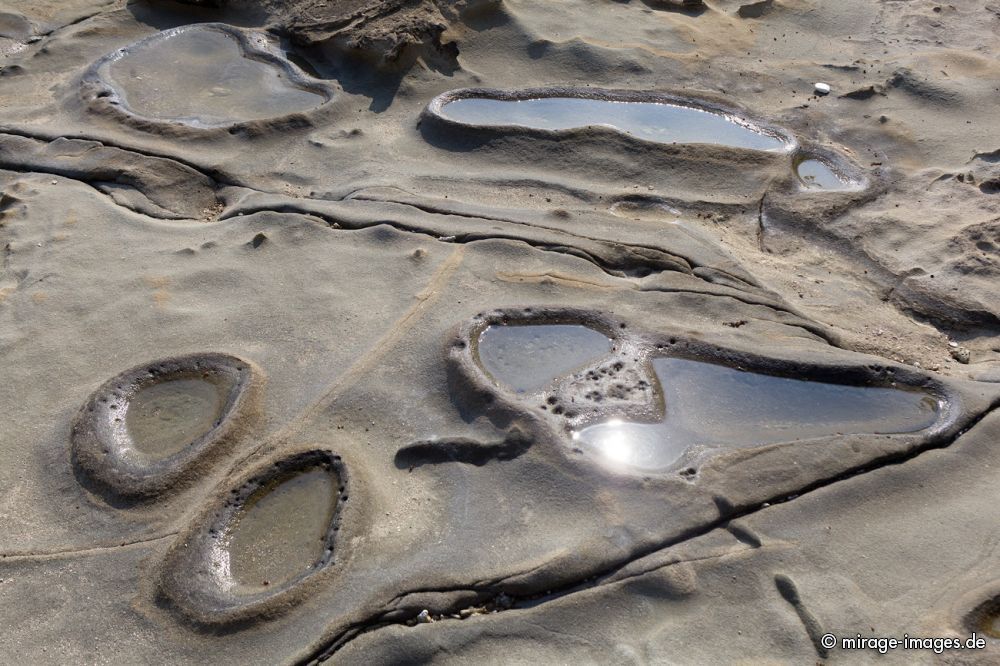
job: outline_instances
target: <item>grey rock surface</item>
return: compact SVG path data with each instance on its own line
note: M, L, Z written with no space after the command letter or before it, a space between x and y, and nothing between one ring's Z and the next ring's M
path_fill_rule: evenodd
M9 663L690 663L989 663L997 657L998 567L1000 296L996 15L975 3L650 1L330 2L4 1L0 3L0 405L0 656ZM870 429L739 445L716 440L687 450L675 466L655 471L615 468L575 444L580 429L612 419L649 422L671 417L651 361L668 355L740 371L834 385L907 391L927 399L931 425L909 432ZM216 125L132 114L120 106L115 83L94 76L101 62L164 31L210 29L221 22L250 59L330 97L314 110ZM678 100L782 132L788 149L772 152L705 144L657 144L599 125L554 131L443 123L433 102L470 89L509 98L530 87L579 96ZM205 429L188 454L151 466L114 421L126 385L161 364L197 379L206 358L246 365L246 400ZM519 392L491 377L476 349L487 326L581 324L608 337L609 354L572 367L541 388ZM986 633L979 651L850 652L822 647L822 635L966 637ZM121 442L130 468L153 469L159 481L139 490L107 470L105 443ZM805 187L795 170L806 159L822 159L853 185L836 191ZM292 571L246 543L255 535L278 551L322 522ZM299 474L325 473L317 492L296 485ZM828 81L836 94L814 97L814 81ZM166 95L205 92L195 80ZM236 570L270 571L247 584ZM717 396L698 394L710 415Z

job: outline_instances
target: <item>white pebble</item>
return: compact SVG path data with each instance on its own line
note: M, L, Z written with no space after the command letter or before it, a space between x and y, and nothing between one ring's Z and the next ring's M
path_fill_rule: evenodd
M822 82L818 82L814 84L814 89L817 94L822 95L828 95L831 91L831 87L829 84Z

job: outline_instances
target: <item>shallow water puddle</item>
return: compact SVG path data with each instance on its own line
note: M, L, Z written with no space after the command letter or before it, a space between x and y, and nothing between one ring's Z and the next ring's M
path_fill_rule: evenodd
M831 191L855 189L855 184L841 177L824 161L816 159L809 159L801 161L796 168L796 172L803 185L808 189L826 190Z
M338 480L335 474L317 466L278 477L255 492L241 509L214 553L216 567L222 570L227 582L239 592L251 593L287 583L314 569L324 558L328 535L338 502Z
M549 97L520 100L507 100L468 97L456 99L445 104L440 111L444 117L460 123L485 126L521 126L539 129L559 130L597 126L608 126L641 139L662 143L703 143L767 151L778 151L787 148L786 142L777 137L754 129L731 116L687 106L657 102L630 102L568 97Z
M167 120L193 121L208 126L280 116L312 109L327 101L323 95L294 85L278 66L247 57L237 38L221 31L194 27L178 31L135 47L110 65L110 75L129 108L140 115Z
M602 333L582 325L564 324L547 325L508 325L490 326L479 337L477 348L479 360L484 368L495 380L512 388L518 392L534 391L545 387L555 379L580 368L609 353L612 347L610 339Z
M996 639L1000 639L1000 609L996 609L991 612L984 613L978 625L978 630L987 636Z
M663 391L666 418L658 423L637 423L615 419L582 429L573 435L574 445L595 453L611 464L642 471L659 471L669 468L690 446L727 447L746 447L840 434L880 434L914 432L931 426L938 418L939 403L926 393L892 388L842 385L780 377L738 370L715 364L676 358L659 358L652 362Z
M222 382L192 377L162 381L140 388L128 403L125 419L126 426L134 449L155 459L165 458L178 452L212 429L222 415L229 390Z

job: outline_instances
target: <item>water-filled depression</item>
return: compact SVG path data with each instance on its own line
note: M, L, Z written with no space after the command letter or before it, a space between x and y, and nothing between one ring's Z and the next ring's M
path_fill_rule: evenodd
M611 351L612 345L610 338L595 330L578 324L547 324L543 325L509 325L489 326L479 337L477 347L479 361L492 378L518 392L529 392L543 388L559 377L570 373L598 359Z
M738 370L717 364L677 358L658 358L652 362L662 388L665 410L664 420L656 423L629 422L619 418L584 428L573 435L574 445L591 452L611 465L642 471L658 471L668 469L693 445L737 448L841 434L881 434L914 432L929 427L938 419L939 402L925 392L887 387L843 385L783 377Z
M734 116L684 105L656 102L640 102L555 96L518 100L510 100L481 97L465 97L446 102L440 110L445 118L468 125L489 126L519 126L549 130L562 130L592 126L608 126L643 140L667 144L680 143L700 143L767 151L785 150L788 144L779 137L753 127Z
M178 452L212 429L222 415L231 386L226 385L221 377L181 377L157 382L141 387L128 402L125 423L133 448L154 459L161 459Z
M338 479L335 473L321 467L313 467L278 476L254 492L240 509L213 549L212 558L222 584L238 593L250 594L289 583L314 570L325 559L329 533L338 502Z
M110 65L110 77L129 108L142 116L166 120L185 121L210 126L274 117L311 110L327 101L324 95L295 85L280 67L247 56L236 37L220 30L195 26L175 31L133 46Z
M858 185L841 177L824 161L816 159L806 159L799 163L796 168L797 175L805 188L809 189L833 191L854 189Z

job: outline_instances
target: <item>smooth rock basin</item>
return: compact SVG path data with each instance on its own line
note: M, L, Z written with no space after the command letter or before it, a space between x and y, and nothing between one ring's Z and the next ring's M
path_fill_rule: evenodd
M573 324L547 324L543 325L502 325L490 326L481 333L478 339L477 350L479 362L492 378L518 392L531 392L543 388L556 379L583 367L609 353L612 347L611 340L603 334L585 326Z
M328 555L327 546L329 532L337 510L339 480L332 471L317 466L281 475L262 486L248 498L213 548L212 559L221 586L237 594L251 594L282 587L319 568Z
M846 179L837 174L825 161L817 159L807 159L800 162L796 168L796 173L800 181L806 189L815 190L837 191L857 189L857 184Z
M208 377L191 377L162 381L142 388L128 401L125 421L128 433L136 450L154 459L166 458L178 452L213 428L222 414L231 386L227 386L220 378Z
M980 619L977 626L977 630L988 637L995 639L1000 639L1000 607L984 613Z
M168 31L123 50L120 56L112 60L108 72L109 82L132 112L145 117L212 127L312 110L329 99L317 90L309 90L293 81L289 67L254 57L232 32L214 27L191 26Z
M593 126L610 127L640 139L665 144L711 144L764 151L781 151L788 148L788 143L780 138L753 127L735 116L678 104L552 96L519 100L497 99L486 97L464 97L445 102L440 110L442 116L455 122L476 126L517 126L548 130L563 130Z
M924 392L884 387L851 386L788 378L737 370L721 365L678 358L658 358L652 362L663 392L665 416L660 423L641 423L614 419L584 428L572 434L574 445L593 454L611 466L638 471L661 471L671 468L691 446L740 448L841 434L882 434L915 432L933 425L938 418L940 406L937 400Z
M121 497L152 496L172 489L192 476L191 472L216 449L233 442L255 417L260 378L251 364L233 356L215 353L200 353L155 361L135 367L111 378L91 394L76 416L70 434L70 450L73 464L79 473L97 484L95 489Z

